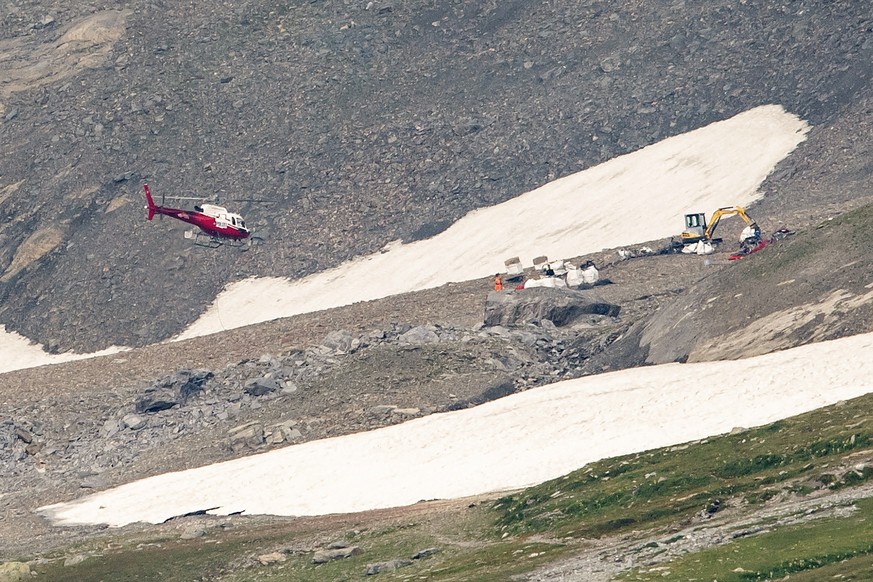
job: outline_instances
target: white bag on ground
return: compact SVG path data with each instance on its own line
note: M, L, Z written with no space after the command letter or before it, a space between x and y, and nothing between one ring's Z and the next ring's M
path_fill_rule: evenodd
M594 265L591 265L581 271L582 278L582 282L590 285L594 285L599 279L599 272Z
M569 287L575 287L585 282L584 281L583 271L579 269L573 268L567 271L566 278L566 282Z

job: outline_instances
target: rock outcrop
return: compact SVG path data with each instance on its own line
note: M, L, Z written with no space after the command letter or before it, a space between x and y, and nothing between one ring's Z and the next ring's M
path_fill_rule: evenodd
M620 307L603 301L589 291L579 291L566 288L548 288L539 287L529 289L510 291L496 291L488 294L485 309L484 321L486 326L501 326L521 325L527 323L537 323L547 320L559 327L571 325L587 315L598 315L617 317L620 312Z

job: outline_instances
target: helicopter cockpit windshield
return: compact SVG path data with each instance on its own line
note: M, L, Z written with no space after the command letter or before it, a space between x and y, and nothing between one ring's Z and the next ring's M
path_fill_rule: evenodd
M233 214L229 213L228 217L230 220L231 224L243 230L246 230L245 222L240 215Z

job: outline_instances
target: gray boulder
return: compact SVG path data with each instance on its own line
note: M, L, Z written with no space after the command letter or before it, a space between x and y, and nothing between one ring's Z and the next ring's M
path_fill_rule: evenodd
M121 426L120 422L114 419L110 419L105 421L99 433L101 437L110 438L114 436L121 430Z
M321 345L327 348L332 352L336 354L343 354L351 352L361 343L346 330L339 330L331 332L326 336Z
M175 373L165 377L146 388L143 395L138 398L135 403L135 411L140 414L158 412L185 404L189 398L201 392L205 383L214 376L210 370L181 369Z
M436 547L432 547L416 552L412 557L413 560L427 558L437 553L441 550Z
M33 434L29 431L22 427L16 426L14 430L15 436L25 443L30 444L33 440Z
M253 379L246 382L245 393L255 397L263 396L270 393L275 392L281 389L281 386L275 378L267 377L262 377Z
M197 539L206 536L207 534L206 530L199 526L195 525L192 525L185 528L180 535L180 539L185 540Z
M362 549L357 546L348 547L325 549L319 550L314 553L312 560L313 563L318 564L326 563L335 560L344 559L362 553Z
M429 343L436 343L441 340L432 326L416 326L407 331L400 336L400 341L404 343L417 345Z
M135 405L135 412L142 413L148 414L170 409L179 404L178 400L172 394L165 391L147 391L147 393L137 399Z
M367 565L365 572L367 576L379 574L385 572L393 572L400 568L408 566L414 563L410 560L404 559L395 559L390 561L371 564Z
M270 444L280 444L284 442L290 442L302 438L302 433L296 427L298 421L292 420L289 420L273 425L264 431L264 440Z
M231 429L228 433L231 449L236 452L247 449L256 449L265 443L263 426L257 422L251 422Z
M175 375L175 380L174 384L178 386L178 390L179 398L184 402L190 397L202 391L204 384L215 375L209 370L201 369L194 370L188 369L179 370Z
M141 416L133 414L127 414L122 418L121 422L130 429L134 431L140 430L146 426L147 420Z

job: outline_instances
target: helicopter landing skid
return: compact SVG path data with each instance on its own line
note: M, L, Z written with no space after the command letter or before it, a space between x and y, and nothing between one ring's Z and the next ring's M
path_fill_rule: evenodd
M193 240L194 245L206 248L217 248L223 245L222 240L217 237L211 236L202 232L196 232L193 230L188 230L184 232L184 238L191 240Z
M197 232L190 230L184 233L185 239L192 239L196 246L213 249L225 246L237 248L241 251L246 251L262 243L264 239L256 236L252 236L245 239L240 239L226 238L214 236L201 232Z

